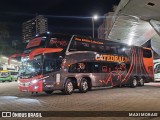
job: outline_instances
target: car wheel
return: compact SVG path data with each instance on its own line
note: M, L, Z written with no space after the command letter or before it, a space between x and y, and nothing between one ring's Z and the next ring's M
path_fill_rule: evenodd
M86 93L88 90L88 84L87 79L83 78L82 79L79 87L79 91L82 93Z

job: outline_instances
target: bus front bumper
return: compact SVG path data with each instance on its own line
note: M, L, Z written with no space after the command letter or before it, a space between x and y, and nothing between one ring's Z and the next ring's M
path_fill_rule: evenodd
M43 84L42 80L39 81L35 83L27 82L19 82L19 84L18 89L23 92L42 92L42 84Z

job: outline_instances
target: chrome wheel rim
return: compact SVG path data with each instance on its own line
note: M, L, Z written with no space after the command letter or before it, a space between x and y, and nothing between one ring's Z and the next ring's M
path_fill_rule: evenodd
M137 82L135 78L133 81L133 85L136 86L137 84Z
M82 86L84 91L86 91L88 89L88 85L87 81L84 81Z
M140 80L140 85L143 85L144 83L144 81L142 77Z
M68 92L72 92L73 90L73 86L72 82L69 82L67 86L67 88Z

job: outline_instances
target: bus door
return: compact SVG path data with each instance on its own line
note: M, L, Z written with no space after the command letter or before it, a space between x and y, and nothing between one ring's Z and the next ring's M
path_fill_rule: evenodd
M93 82L92 81L92 86L103 86L103 83L102 85L100 81L102 78L101 67L101 63L99 62L91 62L91 67L87 68L90 69L92 74L91 77L91 78Z
M55 77L56 73L56 72L60 70L61 62L60 60L56 59L45 59L44 62L43 70L43 74L45 78L45 84L42 86L44 86L44 90L51 90L56 88L56 83L57 85L56 79L56 75Z

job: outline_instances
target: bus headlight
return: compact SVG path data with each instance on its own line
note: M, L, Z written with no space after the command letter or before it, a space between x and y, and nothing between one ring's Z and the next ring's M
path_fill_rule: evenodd
M34 86L34 89L38 89L39 86Z
M34 84L38 82L40 80L35 80L31 81L31 84Z

